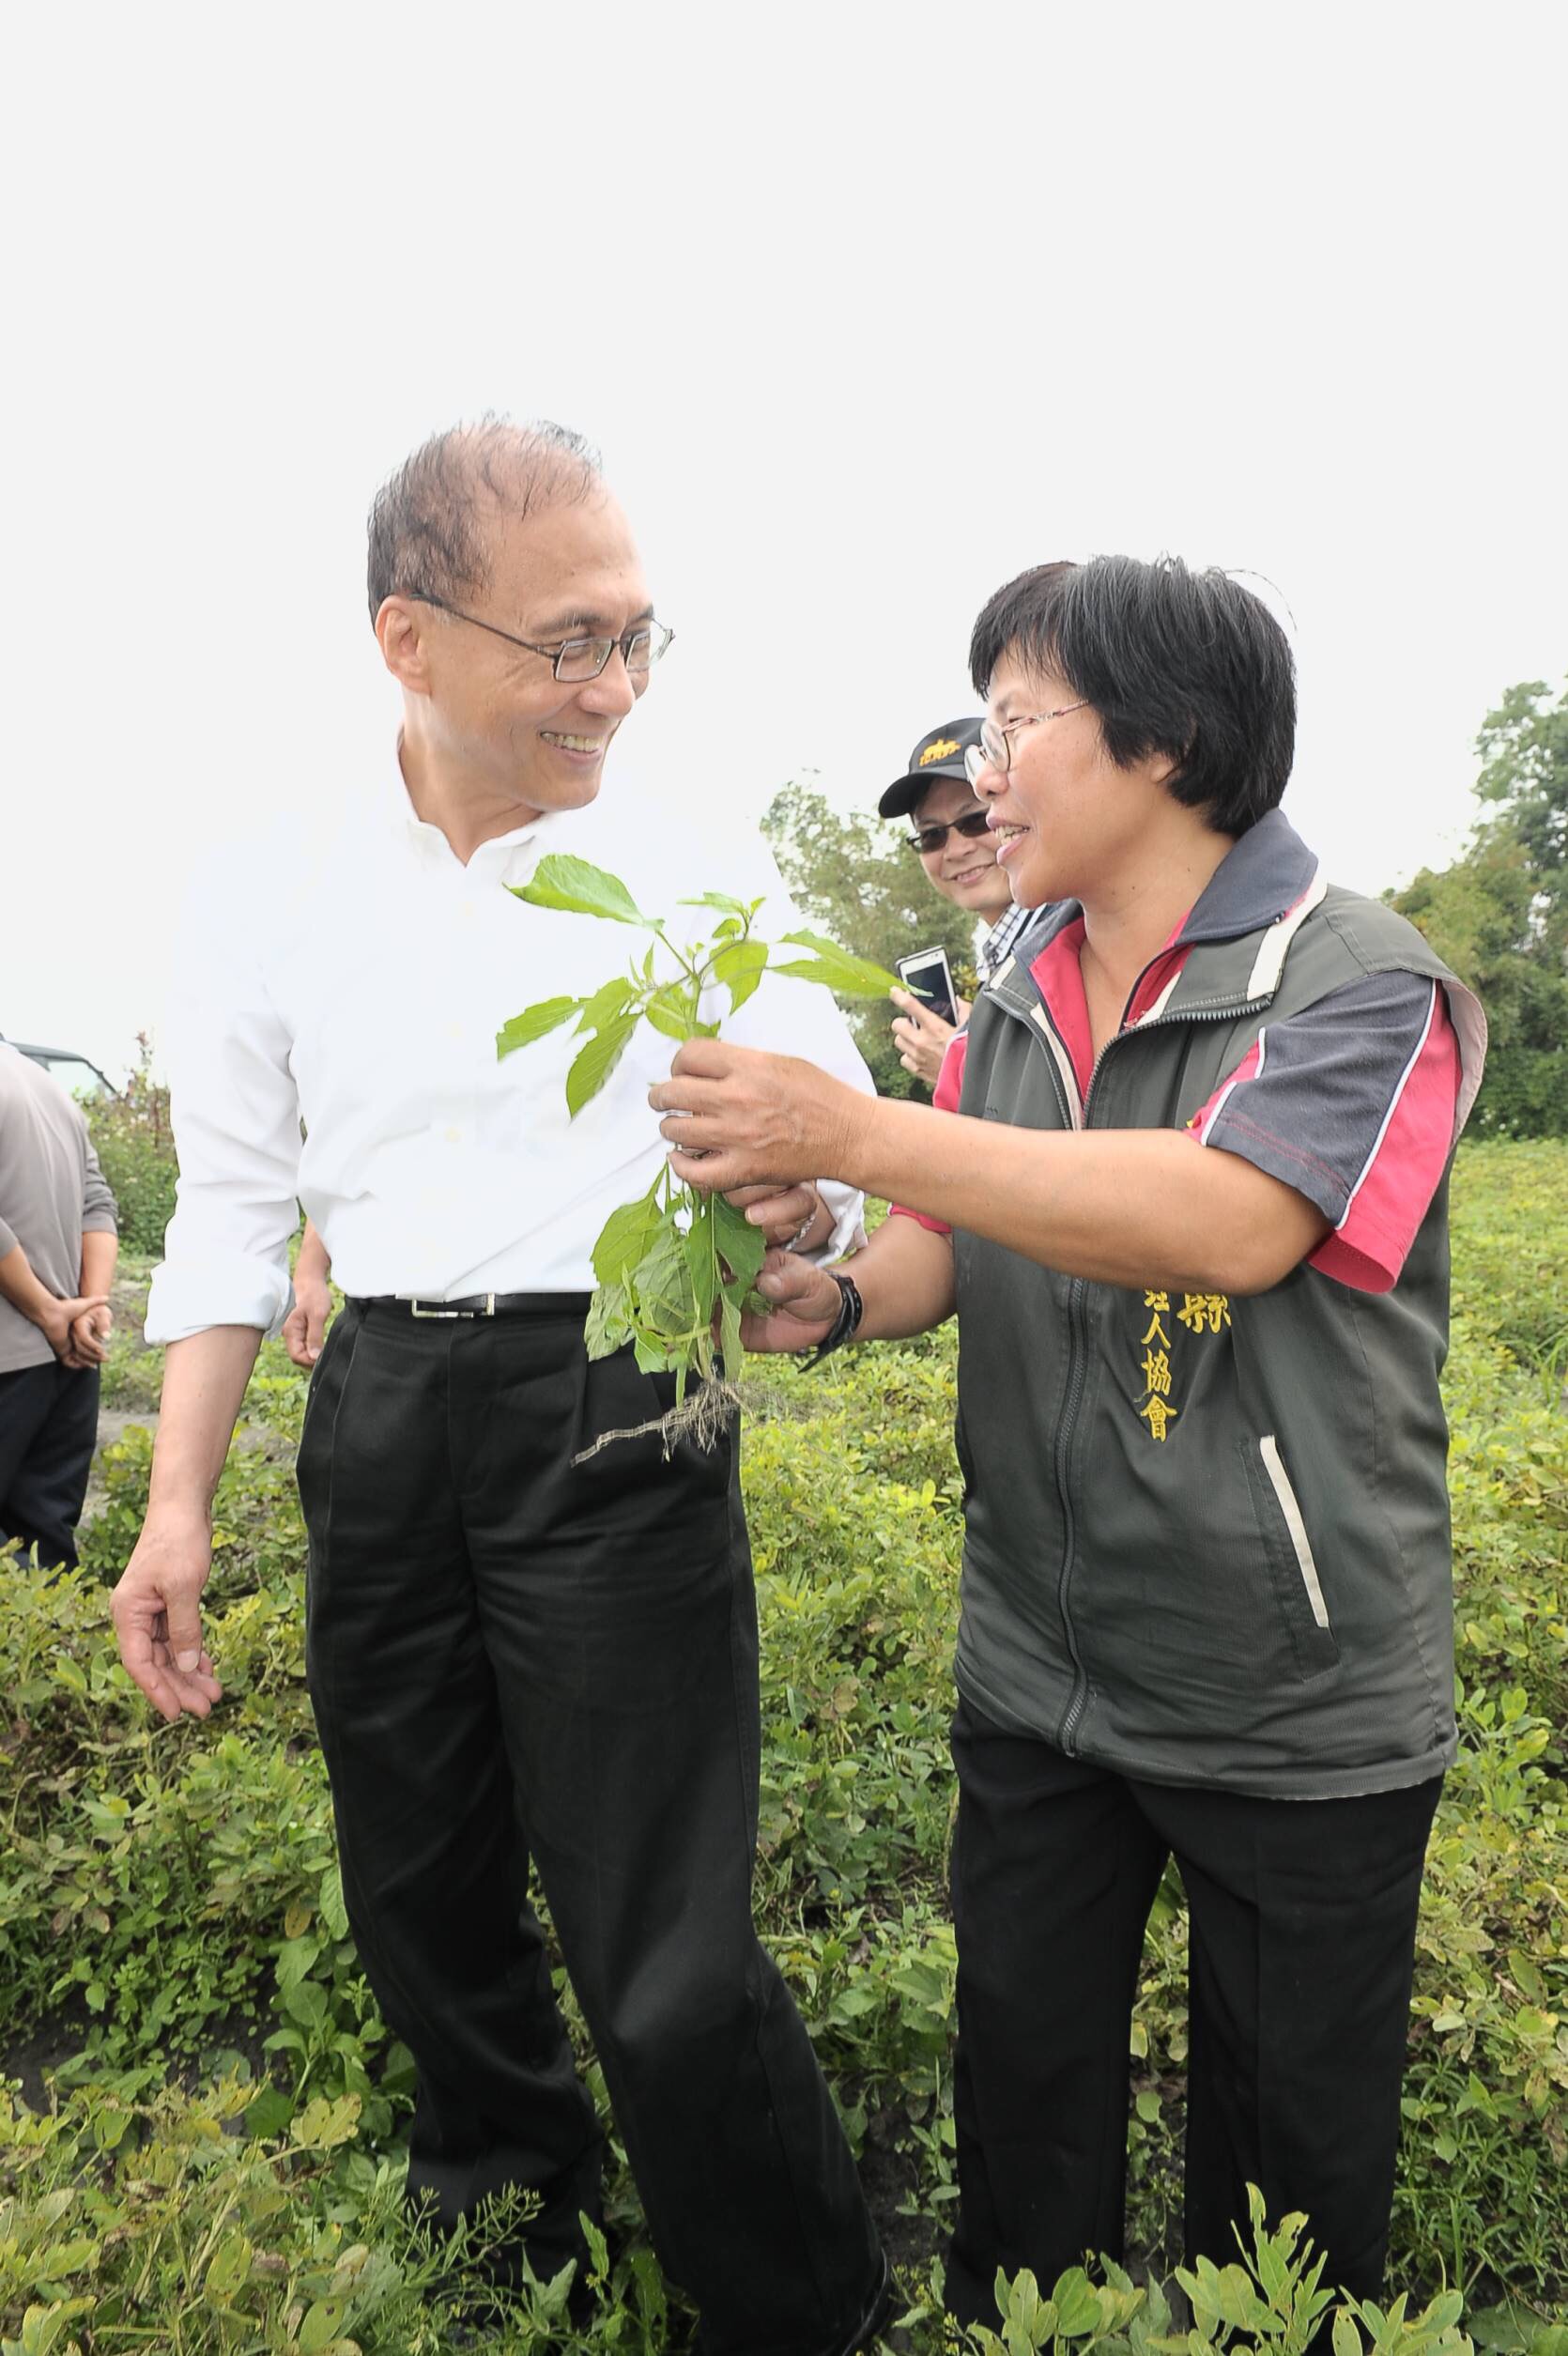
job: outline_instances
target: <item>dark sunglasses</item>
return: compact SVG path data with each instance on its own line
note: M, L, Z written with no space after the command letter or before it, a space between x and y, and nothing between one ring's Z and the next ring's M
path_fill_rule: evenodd
M967 839L977 839L989 832L989 812L983 808L966 813L950 822L924 826L905 839L911 848L921 855L931 855L942 849L949 833L955 832Z

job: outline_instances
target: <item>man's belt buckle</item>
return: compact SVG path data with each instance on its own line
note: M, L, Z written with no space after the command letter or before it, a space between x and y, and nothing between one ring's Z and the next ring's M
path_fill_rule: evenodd
M493 1291L484 1295L483 1303L470 1306L453 1306L442 1304L427 1304L417 1297L410 1299L410 1315L415 1318L435 1319L449 1319L482 1317L494 1317L496 1297Z

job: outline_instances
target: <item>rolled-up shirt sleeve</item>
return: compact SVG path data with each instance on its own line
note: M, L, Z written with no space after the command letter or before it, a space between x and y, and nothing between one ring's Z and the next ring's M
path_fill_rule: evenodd
M17 1247L18 1239L14 1230L0 1216L0 1258L8 1257Z
M166 1344L220 1325L252 1326L275 1336L292 1302L287 1244L300 1221L296 1193L300 1137L298 1100L289 1062L291 1040L266 990L259 958L258 921L237 875L215 862L192 890L177 944L165 1041L173 1124L179 1168L177 1205L150 1290L146 1331L148 1343Z
M85 1147L82 1220L82 1233L118 1233L117 1207L112 1190L103 1175L95 1148L88 1143Z

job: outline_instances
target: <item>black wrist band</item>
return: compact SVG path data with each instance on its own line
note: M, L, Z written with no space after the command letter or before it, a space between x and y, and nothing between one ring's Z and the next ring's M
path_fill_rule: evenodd
M806 1362L810 1368L819 1365L824 1358L854 1337L863 1319L864 1306L862 1297L852 1278L835 1268L825 1271L840 1288L841 1298L838 1315L828 1333Z

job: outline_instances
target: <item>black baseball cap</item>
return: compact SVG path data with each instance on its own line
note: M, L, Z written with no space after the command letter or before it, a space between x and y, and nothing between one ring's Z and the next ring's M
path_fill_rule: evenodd
M965 750L979 744L983 717L978 715L951 721L920 738L910 756L907 770L884 792L878 806L880 816L890 819L911 814L934 778L950 778L967 781L964 761Z

